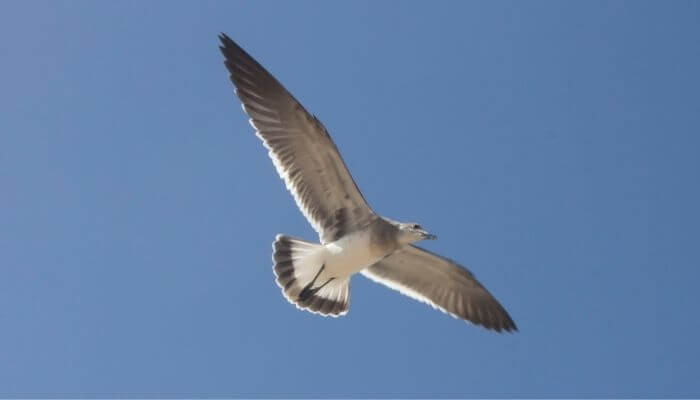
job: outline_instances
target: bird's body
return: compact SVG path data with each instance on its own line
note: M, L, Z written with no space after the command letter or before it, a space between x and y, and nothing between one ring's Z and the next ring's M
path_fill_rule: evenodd
M347 278L382 259L393 251L389 249L373 245L372 239L372 231L366 230L361 230L347 235L336 241L323 246L326 266L326 270L329 276L336 276L340 278Z
M470 272L452 261L411 245L416 241L436 238L417 224L397 222L377 215L370 207L355 184L327 130L317 118L309 113L273 76L223 33L220 38L226 66L244 110L250 117L250 122L268 150L274 165L303 214L319 234L320 244L284 235L278 235L273 243L273 271L285 297L299 308L326 316L339 316L347 313L349 305L349 284L352 276L360 273L373 280L457 317L497 331L518 330L507 312L475 278Z
M368 226L348 234L333 242L323 245L323 253L326 266L323 274L343 278L347 278L359 272L381 260L394 252L401 244L396 240L390 240L396 237L386 231L397 231L396 227L390 222L382 218L375 218Z

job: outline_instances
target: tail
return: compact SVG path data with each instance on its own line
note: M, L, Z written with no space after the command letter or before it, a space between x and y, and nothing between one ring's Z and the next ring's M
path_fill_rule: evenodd
M339 279L329 276L325 270L323 246L285 235L277 235L273 247L273 270L276 277L276 281L286 299L301 309L327 316L337 317L347 313L349 305L349 278Z

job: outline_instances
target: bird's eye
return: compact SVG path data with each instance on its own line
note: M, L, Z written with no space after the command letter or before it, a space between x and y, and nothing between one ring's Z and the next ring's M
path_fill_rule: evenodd
M416 224L414 224L413 227L413 229L422 229L422 227L420 225Z

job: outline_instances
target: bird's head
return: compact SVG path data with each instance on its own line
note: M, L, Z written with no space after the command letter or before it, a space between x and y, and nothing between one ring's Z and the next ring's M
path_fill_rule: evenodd
M437 239L437 236L429 233L418 224L416 223L398 223L399 234L398 239L401 244L409 244L417 241L424 240L433 240Z

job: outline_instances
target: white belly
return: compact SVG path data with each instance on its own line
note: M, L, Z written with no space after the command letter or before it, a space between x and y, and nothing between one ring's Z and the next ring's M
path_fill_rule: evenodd
M376 249L373 253L370 246L370 234L365 232L357 232L357 233L346 236L339 240L325 245L325 268L324 275L341 279L348 277L373 264L383 258L386 254L376 254Z

